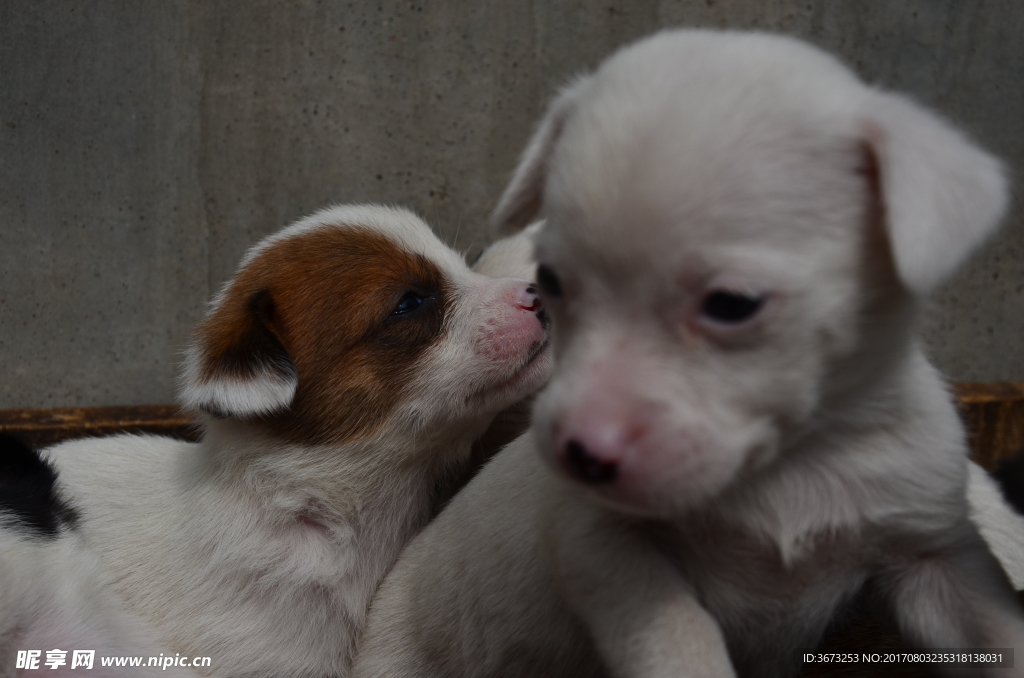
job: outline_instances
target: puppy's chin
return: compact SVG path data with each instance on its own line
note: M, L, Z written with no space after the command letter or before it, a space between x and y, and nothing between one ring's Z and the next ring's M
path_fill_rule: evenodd
M466 399L467 406L480 410L492 412L504 409L530 396L544 386L550 377L554 367L552 351L549 338L545 337L542 341L532 346L523 356L521 361L508 371L499 375L476 391Z

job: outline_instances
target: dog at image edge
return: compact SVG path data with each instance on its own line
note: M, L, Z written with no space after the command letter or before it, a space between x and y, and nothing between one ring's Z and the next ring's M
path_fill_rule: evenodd
M833 57L796 40L768 35L686 30L661 33L622 50L560 94L543 118L495 213L495 224L508 232L546 216L536 241L537 281L553 323L554 377L537 399L532 430L496 457L406 549L375 597L353 671L354 676L786 676L795 671L796 649L814 647L836 611L864 590L892 615L907 643L926 648L1024 648L1024 621L1009 582L969 519L965 435L947 388L920 348L915 332L923 301L996 226L1007 204L1001 165L938 117L899 95L866 86ZM1022 675L1016 669L962 669L988 675Z
M47 650L82 641L63 632L78 627L102 647L140 655L138 639L119 636L125 627L147 633L146 651L211 657L212 667L196 671L213 676L346 676L354 639L376 586L408 538L427 521L437 486L467 458L471 444L498 412L533 392L550 374L546 321L530 282L476 275L417 218L405 210L371 206L345 206L324 210L269 237L248 252L238 272L213 302L185 362L180 401L203 422L204 436L198 445L152 436L127 435L65 443L41 453L57 474L53 499L76 516L42 533L30 514L5 513L0 579L45 587L56 559L73 558L65 567L86 581L92 598L107 596L102 613L70 596L0 596L0 659L27 647Z

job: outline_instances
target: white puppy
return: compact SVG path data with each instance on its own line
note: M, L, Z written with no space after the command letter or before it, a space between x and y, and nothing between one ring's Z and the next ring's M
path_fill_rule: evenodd
M192 444L159 437L130 435L65 443L42 454L57 468L59 492L80 516L76 527L56 533L85 541L110 581L109 591L153 628L165 652L210 656L213 665L199 672L219 676L335 676L347 674L353 644L374 590L406 541L427 521L436 486L469 454L470 446L497 413L535 390L550 373L546 323L532 285L523 280L495 279L471 272L460 256L442 244L424 223L407 211L371 206L326 209L273 235L250 250L236 275L214 301L186 359L180 399L204 424L203 442ZM21 649L26 637L47 648L64 646L60 628L40 628L29 624L5 645ZM27 522L8 517L4 539L27 543L45 538ZM8 579L32 580L15 561Z
M560 95L544 117L494 215L498 228L515 230L541 214L548 220L537 237L538 283L554 323L555 375L537 402L533 430L497 457L405 551L376 596L353 672L358 678L418 676L785 676L795 670L796 648L814 647L838 608L860 591L869 591L891 612L908 643L929 648L1024 647L1024 620L1005 576L968 519L965 435L944 382L924 357L914 331L922 301L996 226L1008 200L1001 166L940 119L900 96L866 86L834 58L795 40L758 34L677 31L657 35L621 51ZM1020 668L992 670L995 675L1021 675Z

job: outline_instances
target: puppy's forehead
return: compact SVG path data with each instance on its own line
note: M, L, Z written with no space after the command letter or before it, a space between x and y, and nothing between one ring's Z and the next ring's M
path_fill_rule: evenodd
M467 267L460 256L442 243L425 223L410 211L404 209L372 205L343 205L327 208L301 220L264 239L247 252L241 264L243 269L275 245L284 241L303 238L325 229L336 229L359 230L376 235L390 243L398 250L406 254L419 255L450 271L461 271Z
M847 225L861 198L859 112L867 89L834 58L795 41L768 35L714 34L695 31L680 40L675 32L622 51L604 64L586 86L553 153L544 197L550 229L540 244L540 252L558 250L564 238L566 249L591 250L596 258L642 258L694 247L704 250L750 238L787 247Z

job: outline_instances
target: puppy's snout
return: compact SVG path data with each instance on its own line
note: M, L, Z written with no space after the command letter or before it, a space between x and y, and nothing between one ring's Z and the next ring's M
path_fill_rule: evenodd
M484 355L499 361L512 360L517 362L546 342L549 323L537 293L536 287L526 281L511 279L503 279L490 283L488 290L491 295L480 307L486 318L482 326L478 345Z
M563 452L565 467L571 475L584 482L592 484L604 484L613 482L618 474L618 462L614 460L603 460L590 454L582 443L576 440L569 440L566 444Z

